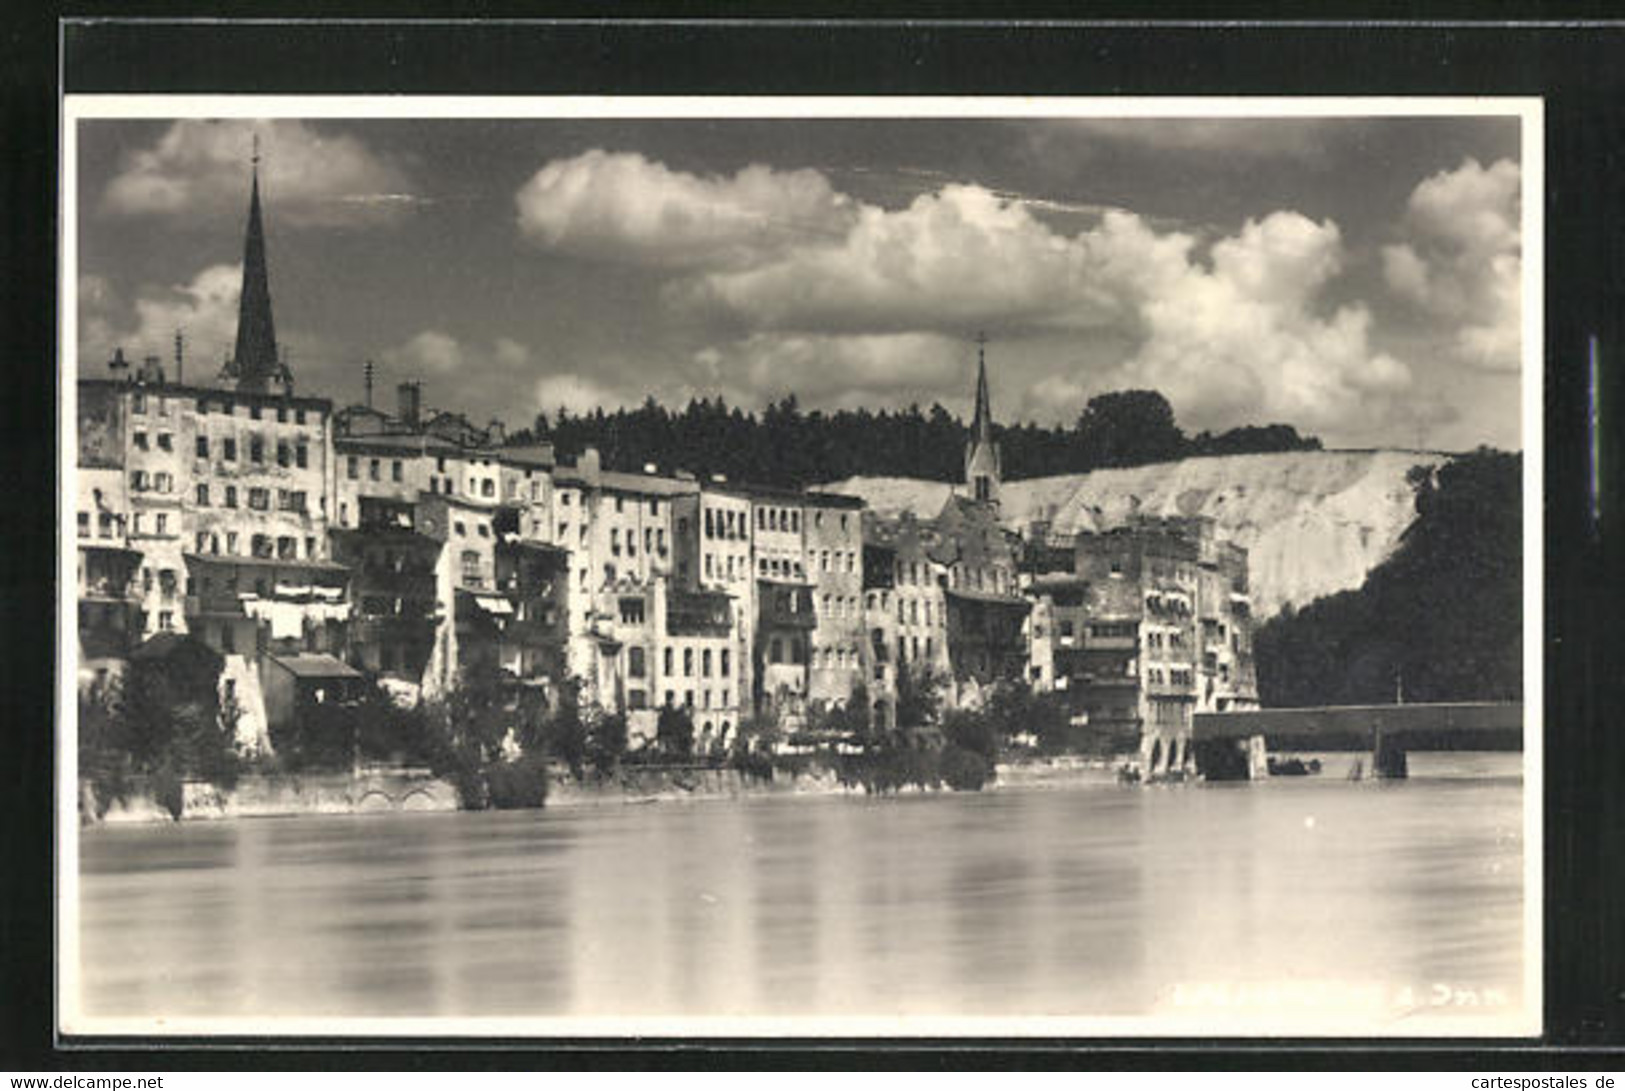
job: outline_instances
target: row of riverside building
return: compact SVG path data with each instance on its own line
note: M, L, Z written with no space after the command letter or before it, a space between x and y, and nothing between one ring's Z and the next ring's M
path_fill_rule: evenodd
M873 728L895 727L900 673L930 671L942 680L949 706L973 705L1001 679L1063 695L1075 723L1104 727L1155 771L1187 767L1192 713L1256 706L1245 550L1217 538L1210 520L1137 517L1114 529L1059 536L1040 523L1013 529L999 519L1000 455L994 438L985 364L980 358L964 483L938 512L881 517L853 495L763 487L647 466L638 474L604 468L595 449L561 465L548 443L509 443L499 422L481 428L459 413L426 409L420 384L400 383L392 413L367 403L337 409L325 398L297 395L274 339L257 174L251 192L237 343L216 385L184 385L153 356L134 366L116 351L105 375L77 380L77 497L79 677L82 686L118 673L129 659L207 652L239 710L238 739L247 750L267 750L270 730L312 702L347 699L371 677L425 700L444 696L472 664L498 668L513 684L547 687L571 673L599 708L626 714L633 744L653 737L659 708L686 707L702 751L734 743L746 723L773 725L781 738L803 737L822 711L861 700Z

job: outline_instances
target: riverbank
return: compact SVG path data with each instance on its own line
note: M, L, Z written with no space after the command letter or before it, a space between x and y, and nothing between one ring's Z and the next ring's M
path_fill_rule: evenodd
M455 787L420 770L363 771L363 774L244 775L230 791L202 782L185 783L180 821L458 810ZM571 808L791 796L864 795L863 787L841 783L833 769L815 767L793 773L780 770L768 779L731 768L627 765L608 777L577 780L563 769L551 773L545 808ZM1021 789L1058 789L1115 784L1115 767L1107 761L1070 757L998 763L995 779L982 790ZM95 824L118 825L176 821L150 790L138 789L126 800L113 802ZM95 814L93 803L81 809Z

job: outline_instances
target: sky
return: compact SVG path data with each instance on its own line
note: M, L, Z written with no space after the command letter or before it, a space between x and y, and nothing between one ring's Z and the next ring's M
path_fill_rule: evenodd
M1166 394L1186 432L1285 422L1336 447L1519 448L1521 135L1515 117L1130 119L1008 117L987 119L559 119L85 120L78 122L78 362L82 375L102 374L110 354L172 356L176 329L185 331L187 381L212 380L234 339L253 136L256 132L275 324L301 392L360 402L364 360L376 364L376 404L390 404L398 381L422 380L425 404L524 427L539 413L719 396L750 410L794 392L806 410L941 404L968 417L979 335L983 334L996 419L1070 424L1095 393L1150 388Z

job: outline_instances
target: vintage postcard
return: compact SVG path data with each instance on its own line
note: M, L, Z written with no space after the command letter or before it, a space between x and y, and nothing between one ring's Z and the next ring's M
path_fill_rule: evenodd
M63 101L58 1020L65 1035L740 1036L1532 1036L1540 1025L1541 103L1534 99L479 98L70 95Z

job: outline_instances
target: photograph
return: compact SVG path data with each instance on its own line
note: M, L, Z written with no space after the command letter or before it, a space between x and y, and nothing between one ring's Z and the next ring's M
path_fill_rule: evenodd
M63 100L58 408L57 1030L68 1037L713 1038L1530 1038L1542 1033L1542 101L1536 98L751 97L67 94Z

